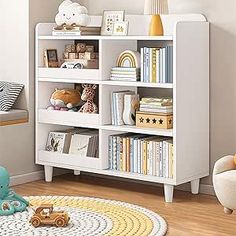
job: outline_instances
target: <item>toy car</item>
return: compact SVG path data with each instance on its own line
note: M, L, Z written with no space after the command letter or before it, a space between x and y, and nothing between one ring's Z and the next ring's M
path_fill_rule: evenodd
M30 222L34 227L38 227L41 225L50 225L58 227L63 227L67 226L70 219L67 213L63 211L53 211L53 206L52 204L48 204L46 205L42 205L38 208L36 209L35 213L32 217L30 221Z

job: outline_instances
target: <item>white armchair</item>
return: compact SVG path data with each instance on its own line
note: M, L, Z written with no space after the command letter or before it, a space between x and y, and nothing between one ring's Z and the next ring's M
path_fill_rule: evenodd
M214 167L213 176L213 183L217 198L218 198L220 202L224 207L224 212L227 214L232 214L233 210L236 210L236 165L234 161L234 156L226 156L216 162Z

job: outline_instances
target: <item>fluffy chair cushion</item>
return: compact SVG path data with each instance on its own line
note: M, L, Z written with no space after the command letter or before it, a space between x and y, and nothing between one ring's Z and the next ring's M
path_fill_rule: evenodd
M0 82L0 111L9 111L12 107L19 96L21 92L24 87L24 85L20 84L7 82L1 81Z

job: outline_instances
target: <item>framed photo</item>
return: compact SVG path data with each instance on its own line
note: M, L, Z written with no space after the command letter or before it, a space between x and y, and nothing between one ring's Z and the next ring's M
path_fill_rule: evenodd
M129 23L128 21L124 21L120 22L115 22L113 28L113 35L117 35L124 36L128 35L128 31Z
M45 49L44 56L44 62L46 67L59 67L59 64L57 50L55 49L47 49L46 51Z
M124 21L125 15L125 11L104 11L103 14L102 27L101 31L101 35L112 35L113 33L113 29L115 21L116 22L120 22Z

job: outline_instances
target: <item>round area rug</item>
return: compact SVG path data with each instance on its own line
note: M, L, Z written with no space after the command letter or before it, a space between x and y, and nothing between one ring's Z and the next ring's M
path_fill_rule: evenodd
M84 197L50 196L42 196L38 197L30 197L26 198L35 209L42 204L53 204L56 211L61 210L66 211L70 217L70 221L67 227L63 228L59 228L52 226L42 226L35 228L28 222L34 213L31 208L22 213L17 213L12 216L8 216L0 217L0 235L9 236L14 236L18 235L27 236L162 236L166 234L167 229L167 225L164 219L157 214L147 209L134 205L122 202L101 199Z

